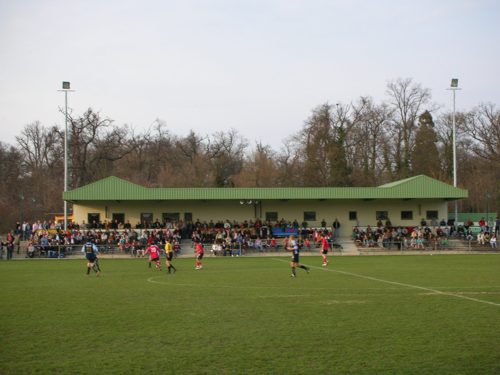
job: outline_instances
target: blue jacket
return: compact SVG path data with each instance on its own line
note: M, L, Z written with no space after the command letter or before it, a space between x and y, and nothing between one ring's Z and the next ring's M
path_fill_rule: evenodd
M97 254L98 252L98 247L94 244L92 242L88 242L84 245L83 246L81 251L84 253L88 253L93 252L91 253Z

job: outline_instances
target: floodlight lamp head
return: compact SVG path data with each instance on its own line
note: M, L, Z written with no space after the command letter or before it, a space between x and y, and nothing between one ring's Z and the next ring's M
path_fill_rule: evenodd
M63 81L62 84L62 89L65 90L70 90L70 82L67 81Z
M458 79L456 78L452 78L450 87L455 88L459 87L458 86Z

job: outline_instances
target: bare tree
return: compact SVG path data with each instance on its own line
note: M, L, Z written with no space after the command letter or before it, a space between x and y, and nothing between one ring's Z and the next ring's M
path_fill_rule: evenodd
M179 177L183 176L180 180L184 180L184 184L191 184L198 187L205 186L212 186L214 178L208 155L207 154L207 137L202 137L191 130L187 136L177 141L176 146L176 154L178 162L178 166L177 174Z
M386 93L388 97L389 101L388 105L391 110L390 131L393 146L392 155L394 161L395 171L395 177L400 178L408 177L411 173L411 155L414 145L417 122L418 117L423 111L424 106L431 112L435 109L430 106L431 94L429 89L423 88L420 84L414 83L412 79L408 78L406 79L398 79L388 83Z
M277 179L276 186L287 187L294 187L305 186L302 170L303 170L303 164L301 151L301 141L300 134L296 136L291 136L285 140L283 146L276 156L277 174Z
M479 194L484 201L489 200L486 196L493 198L493 209L497 213L500 203L500 111L496 109L495 104L481 104L466 116L464 124L464 130L471 140L471 151L479 158L478 163L481 166L487 182Z
M450 183L453 183L453 128L452 113L443 113L438 118L436 122L436 131L438 139L438 147L440 154L440 162L443 173L441 179ZM456 141L457 163L460 166L464 166L465 160L471 157L471 141L465 132L465 125L466 113L457 112L455 117L456 119ZM458 181L463 181L464 173L462 168L457 168Z
M69 160L68 165L68 184L70 188L75 188L93 181L91 179L92 174L90 170L89 162L91 158L91 155L100 132L111 124L112 120L105 118L101 118L100 114L89 108L81 117L73 118L72 113L68 113L68 118L69 128L67 137L68 137ZM61 137L64 137L62 131L60 131Z
M481 104L467 115L464 124L464 128L469 137L473 140L473 150L480 158L493 163L500 168L500 111L496 109L494 104Z
M19 209L22 203L20 193L20 189L22 182L21 162L22 156L18 150L12 146L0 142L0 181L3 181L0 185L0 216L3 220L0 220L0 230L3 232L12 229L15 223L23 219Z
M23 209L24 213L38 214L39 215L45 212L60 212L62 208L61 201L61 196L63 185L62 171L63 167L63 149L62 142L56 128L44 128L39 121L24 126L20 136L16 137L19 151L21 155L20 162L22 172L21 181L18 191L22 199L22 204L31 210Z
M309 186L325 186L329 184L331 167L332 169L330 154L334 136L331 130L333 125L333 119L332 106L326 103L313 110L313 113L305 123L301 136L301 149L299 152L303 152L303 172L302 172L304 183Z
M355 123L352 117L352 105L345 106L338 104L334 106L326 103L319 106L312 111L312 115L306 121L303 129L299 135L299 139L300 147L299 151L303 157L303 168L302 172L304 184L310 186L342 186L350 184L350 177L351 167L348 154L351 139L350 135Z
M389 150L388 145L387 128L390 117L390 110L386 104L376 105L371 97L361 97L357 103L353 105L354 116L356 119L352 134L352 146L349 153L352 157L352 164L356 172L353 177L353 181L355 185L372 186L378 184L387 178L386 174L390 169L386 162L386 156Z
M134 133L127 127L115 127L111 126L110 130L95 140L93 147L94 152L91 153L91 157L89 161L90 177L92 180L106 177L112 174L115 169L116 162L122 159L129 154L135 149L135 143L131 142L129 136Z
M346 105L322 104L312 110L301 131L285 140L282 149L275 151L260 142L248 153L248 142L233 129L202 136L192 131L183 138L171 133L163 120L156 120L146 131L138 133L130 126L114 126L114 122L89 108L81 117L69 112L69 188L73 189L103 177L115 175L146 186L184 187L277 186L325 186L374 185L409 176L413 173L427 173L451 183L453 171L451 114L446 113L436 116L437 143L429 130L422 127L419 135L418 119L427 109L433 116L436 108L432 103L430 92L411 79L398 79L387 83L387 101L377 104L370 97L362 97L356 102ZM16 147L0 144L0 213L4 230L11 228L13 222L25 217L38 219L46 212L56 212L62 209L64 134L58 127L45 128L38 121L25 126L16 139ZM459 187L468 188L470 198L463 202L463 210L484 210L487 201L491 210L499 209L500 201L500 112L493 104L481 104L470 111L457 114L457 158ZM439 168L424 172L427 165L439 158ZM429 160L430 150L432 146L433 154ZM435 145L439 153L436 157Z
M75 188L102 177L112 170L110 164L122 158L133 150L136 145L134 142L130 142L127 136L127 129L114 127L111 119L102 117L100 113L96 112L90 108L80 117L74 118L70 112L67 117L70 124L68 145L69 153L69 184L70 188ZM59 131L62 138L62 131Z
M246 149L248 144L246 139L240 136L236 130L232 129L226 132L217 132L210 138L207 147L207 154L210 159L214 173L215 179L215 186L220 187L229 187L234 186L234 182L232 180L232 176L237 175L241 171L243 164Z
M62 149L60 139L57 135L55 129L48 129L43 127L39 121L36 122L26 125L22 131L20 136L16 136L16 140L20 150L23 154L22 164L32 173L47 168L53 167L55 163L61 163L61 153Z
M233 178L234 181L237 186L250 187L271 187L276 185L277 177L276 157L275 154L269 145L264 145L260 142L256 144L255 148L245 160L244 164L240 173Z

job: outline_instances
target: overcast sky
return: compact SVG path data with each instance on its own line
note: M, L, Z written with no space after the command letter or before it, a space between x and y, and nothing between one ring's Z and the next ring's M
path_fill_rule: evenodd
M470 109L482 102L491 102L500 107L500 1L494 0L352 0L212 0L200 1L58 0L0 0L0 141L13 144L25 125L38 120L45 126L63 125L64 117L58 110L64 103L64 94L59 91L62 81L70 81L75 92L69 94L69 105L77 116L90 107L115 121L117 125L129 124L140 130L147 128L157 119L163 120L174 135L186 135L191 128L202 135L235 128L252 143L259 141L278 149L286 137L299 131L313 108L323 103L348 103L364 95L372 96L377 102L384 100L387 82L399 78L411 78L431 90L433 98L445 111L452 108L452 93L446 90L452 77L459 78L461 90L457 95L457 109Z

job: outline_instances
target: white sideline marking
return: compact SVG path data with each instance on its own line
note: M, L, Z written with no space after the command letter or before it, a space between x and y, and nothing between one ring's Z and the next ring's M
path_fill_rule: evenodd
M487 304L495 306L500 307L500 303L491 302L470 297L465 296L461 294L457 294L438 290L420 286L381 279L373 277L355 273L333 269L324 268L315 266L310 266L308 267L324 271L333 272L356 277L370 280L389 284L401 286L409 288L422 290L442 295L450 296L464 299L476 302ZM288 263L290 262L282 259L272 258L277 261L284 262Z
M434 286L430 288L443 289L483 289L500 288L500 286L490 285L488 286Z
M463 295L467 294L472 295L500 295L500 292L486 292L488 291L471 292L459 291L454 293L458 295ZM436 295L436 293L430 292L423 293L423 292L419 294L422 295Z

